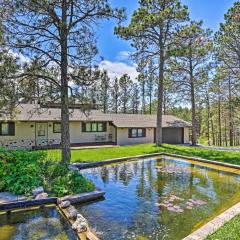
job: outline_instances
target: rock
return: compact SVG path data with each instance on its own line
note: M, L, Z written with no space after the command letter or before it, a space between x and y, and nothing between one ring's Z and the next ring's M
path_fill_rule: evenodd
M196 200L196 204L202 206L202 205L206 205L208 203L206 201L200 200Z
M175 208L171 207L167 207L167 210L173 212L177 212L177 210Z
M187 206L193 207L195 205L191 202L186 202Z
M67 201L63 201L60 203L60 207L64 209L69 207L71 205L70 201L66 200Z
M32 195L33 193L34 198L39 194L43 193L44 191L43 187L41 186L39 187L38 187L32 190Z
M87 230L88 225L87 221L81 214L77 214L77 218L75 222L73 223L72 228L72 229L77 231L79 233L86 232Z
M67 215L69 219L76 220L78 213L77 209L73 206L69 206L71 207L67 208Z
M177 209L181 209L181 207L177 205L174 205L173 208Z
M183 213L185 211L182 209L177 209L176 212L179 213Z
M68 169L72 171L79 171L78 167L73 165L69 165Z
M35 200L45 199L48 198L48 194L44 192L41 193L36 195L38 196L35 197Z

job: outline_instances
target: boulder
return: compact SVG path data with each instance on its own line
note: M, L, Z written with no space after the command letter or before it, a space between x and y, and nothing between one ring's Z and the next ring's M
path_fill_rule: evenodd
M72 220L76 220L78 213L77 209L73 206L71 206L66 209L67 211L67 217Z
M63 201L60 203L60 207L64 209L69 207L71 205L70 201L66 200L67 201Z
M36 195L35 200L45 199L48 198L48 194L44 192L43 193L37 194L37 197Z
M40 194L44 192L44 190L42 186L41 186L39 187L38 187L32 190L32 193L35 198L38 194Z
M87 221L81 214L77 214L77 218L75 222L73 223L72 228L74 230L78 232L78 233L82 233L87 231L88 225Z

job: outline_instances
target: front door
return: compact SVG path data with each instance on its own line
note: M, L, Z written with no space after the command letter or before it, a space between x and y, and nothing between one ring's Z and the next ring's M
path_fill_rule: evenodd
M46 146L48 143L48 136L47 132L48 124L46 123L36 123L36 146Z

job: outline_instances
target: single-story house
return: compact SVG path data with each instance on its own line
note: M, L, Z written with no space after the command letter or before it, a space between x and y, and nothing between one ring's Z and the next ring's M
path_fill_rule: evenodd
M125 145L145 143L154 143L156 138L156 115L128 114L117 114L107 113L105 114L98 110L92 110L84 114L80 109L70 109L70 140L72 145L112 144L121 145ZM10 115L0 115L0 146L4 146L12 149L21 147L24 148L32 148L41 147L47 145L59 145L61 140L61 118L60 109L55 107L49 108L44 107L37 104L21 104L16 107L14 117ZM178 144L189 143L189 130L191 124L174 116L168 115L163 115L163 143Z

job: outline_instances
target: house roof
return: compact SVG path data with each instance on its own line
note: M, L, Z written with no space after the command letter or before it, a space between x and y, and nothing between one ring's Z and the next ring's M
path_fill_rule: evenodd
M112 120L114 125L121 128L128 127L144 127L148 128L154 127L154 129L157 125L157 116L155 115L135 114L110 114ZM189 127L192 125L191 124L183 120L171 115L163 115L162 120L162 125L164 128L169 127Z
M98 110L92 110L89 112L83 112L79 109L70 109L70 121L108 121L112 122L115 126L120 128L143 127L156 127L157 118L156 115L130 114L115 114L109 113L105 114ZM5 121L9 120L16 121L61 121L61 110L58 108L44 108L37 104L22 104L17 106L13 116L7 115L0 115L0 120ZM163 127L190 127L191 124L183 120L171 115L163 115Z

